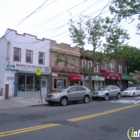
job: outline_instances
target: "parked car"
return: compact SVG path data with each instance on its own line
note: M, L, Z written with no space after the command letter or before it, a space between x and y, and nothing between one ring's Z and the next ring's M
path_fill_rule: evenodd
M97 98L102 98L106 100L110 100L108 99L112 97L117 97L115 98L120 99L121 97L121 92L120 88L116 87L118 86L112 85L108 85L110 86L104 86L99 88L98 90L93 92L92 97L93 100Z
M84 103L88 103L90 101L91 95L91 91L87 88L84 86L70 86L63 89L60 89L55 92L47 94L45 99L47 103L48 102L50 105L54 105L55 103L59 103L63 106L66 106L68 103L69 102L83 101Z
M122 96L134 96L132 97L140 95L140 88L138 87L128 87L127 89L122 92Z

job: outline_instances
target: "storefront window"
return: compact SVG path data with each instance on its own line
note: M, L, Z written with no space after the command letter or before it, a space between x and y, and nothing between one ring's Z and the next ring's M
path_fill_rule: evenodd
M27 79L26 84L27 82L26 87L26 91L33 91L33 76L28 76L27 74Z
M18 91L25 91L25 75L19 75L18 78Z
M62 88L66 86L66 79L54 79L54 89L58 88Z
M40 89L40 77L39 76L35 76L35 82L34 87L34 91L39 91Z

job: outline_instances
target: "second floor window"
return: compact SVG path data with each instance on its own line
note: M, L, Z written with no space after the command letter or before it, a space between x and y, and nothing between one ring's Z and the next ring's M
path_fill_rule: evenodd
M110 71L114 71L115 70L114 67L114 63L110 63Z
M94 67L94 71L97 72L98 72L98 62Z
M58 56L56 56L55 59L55 66L58 66L58 61L57 63Z
M68 60L69 59L65 58L64 65L64 67L67 67L68 62L67 64Z
M33 61L32 62L33 58L33 51L29 50L26 50L26 62L28 63L32 63Z
M45 53L43 52L39 52L39 64L44 64L45 58Z
M103 65L103 70L106 70L106 62L104 62Z
M125 72L127 75L127 66L125 66Z
M16 61L21 62L21 49L19 48L14 47L13 54L13 60Z
M88 69L92 67L92 61L88 61Z
M86 60L82 60L82 67L85 67L86 65Z
M75 64L75 59L72 59L72 68L74 68Z
M122 73L122 65L119 65L118 70L119 73Z

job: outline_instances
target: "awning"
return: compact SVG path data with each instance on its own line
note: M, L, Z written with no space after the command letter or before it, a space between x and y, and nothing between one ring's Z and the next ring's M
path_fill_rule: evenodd
M132 78L133 80L132 75L126 74L122 74L122 80L132 80Z
M92 80L95 81L104 81L106 79L102 76L94 75L92 75Z
M122 78L122 74L117 72L109 72L103 71L101 72L102 74L105 78L105 79L116 80L121 80Z
M82 79L81 75L72 75L67 78L71 81L81 81Z

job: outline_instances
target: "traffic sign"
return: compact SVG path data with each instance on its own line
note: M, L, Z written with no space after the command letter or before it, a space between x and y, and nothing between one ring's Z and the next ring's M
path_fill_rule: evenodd
M36 68L36 75L40 76L41 75L41 71L40 68Z

